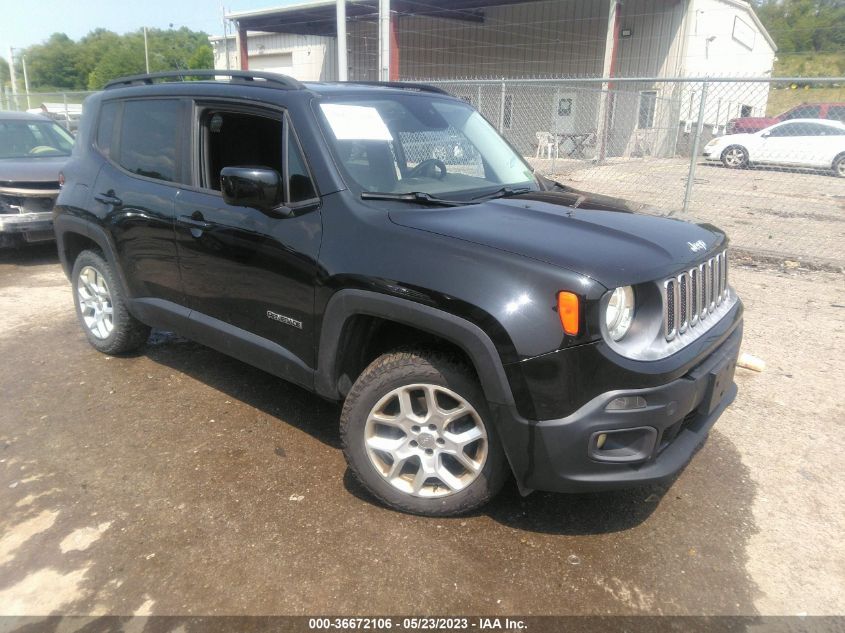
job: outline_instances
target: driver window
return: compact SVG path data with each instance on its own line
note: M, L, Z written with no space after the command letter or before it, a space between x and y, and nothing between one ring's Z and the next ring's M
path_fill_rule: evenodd
M796 124L787 124L776 128L772 129L768 136L773 137L777 137L796 136Z
M248 113L209 109L205 111L202 117L203 158L202 187L220 191L220 172L224 167L235 166L253 166L273 169L283 174L283 155L284 141L282 120Z

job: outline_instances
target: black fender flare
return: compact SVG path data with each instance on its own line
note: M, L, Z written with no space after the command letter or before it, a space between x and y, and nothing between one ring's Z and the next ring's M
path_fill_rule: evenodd
M321 396L331 399L342 399L338 388L337 352L340 346L344 327L349 319L358 315L374 316L419 329L447 340L462 349L473 363L486 398L491 403L510 406L515 402L498 352L489 336L478 326L460 317L442 310L405 299L365 290L348 289L336 292L329 301L325 309L319 343L315 381L315 389Z
M69 233L80 235L94 242L99 247L117 275L125 296L129 297L128 291L129 287L122 268L119 263L113 241L107 232L101 227L77 216L66 214L58 214L54 219L54 231L56 238L59 257L66 276L70 279L73 267L73 262L67 259L65 244L65 236Z

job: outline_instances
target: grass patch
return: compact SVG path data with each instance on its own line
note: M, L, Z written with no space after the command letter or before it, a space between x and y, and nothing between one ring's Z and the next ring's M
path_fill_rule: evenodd
M774 116L802 103L821 103L832 102L845 103L845 85L838 87L825 87L821 88L811 87L806 88L802 87L791 88L787 87L773 87L769 94L767 106L767 116Z

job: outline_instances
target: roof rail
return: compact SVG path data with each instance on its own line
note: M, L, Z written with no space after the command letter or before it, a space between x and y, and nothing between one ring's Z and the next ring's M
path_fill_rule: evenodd
M395 81L349 81L344 83L365 85L390 87L391 88L407 89L440 94L449 95L448 92L438 87L422 83L418 83Z
M253 82L257 85L262 85L282 89L303 89L304 85L292 77L275 73L234 70L202 70L187 69L183 70L158 72L118 78L107 83L103 89L110 89L138 84L151 85L158 79L173 79L177 78L184 81L185 77L201 77L206 78L229 77L233 81L245 83Z

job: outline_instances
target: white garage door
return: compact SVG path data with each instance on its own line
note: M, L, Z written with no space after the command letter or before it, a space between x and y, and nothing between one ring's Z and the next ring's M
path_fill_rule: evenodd
M273 72L285 74L291 74L293 71L293 64L292 53L282 53L280 54L252 55L248 59L250 70Z

